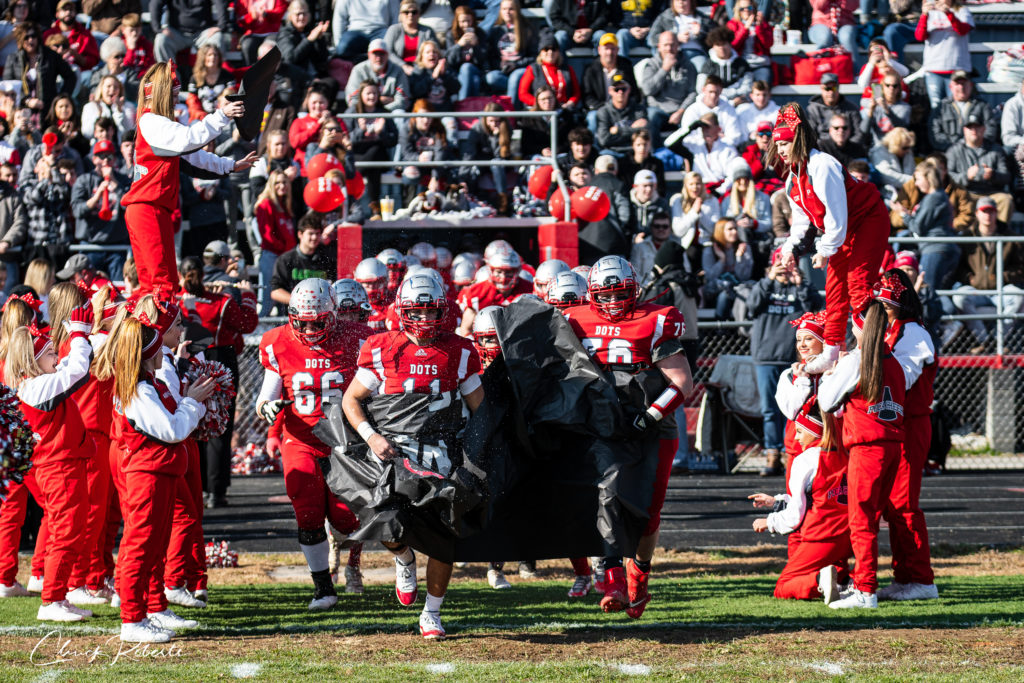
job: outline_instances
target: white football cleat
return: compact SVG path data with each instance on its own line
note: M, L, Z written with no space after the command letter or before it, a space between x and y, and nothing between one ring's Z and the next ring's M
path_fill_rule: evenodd
M161 643L168 642L175 634L171 631L158 627L148 619L144 619L136 623L122 623L121 627L120 636L121 641L125 642L142 643Z
M171 609L167 609L160 612L147 614L150 623L159 628L172 631L180 629L189 629L196 628L198 624L197 620L186 619L176 614Z
M197 598L184 586L176 588L165 588L164 591L166 599L169 603L185 607L198 608L205 608L207 603Z
M43 589L44 583L43 577L31 575L27 586L27 590L31 593L41 593Z
M11 585L0 584L0 598L21 597L29 596L30 594L28 590L23 585L16 581Z
M345 592L351 594L362 594L364 590L361 568L349 565L345 566Z
M877 592L877 598L881 601L893 599L895 595L903 591L908 584L899 583L895 581L891 583Z
M823 596L825 604L830 604L839 599L838 572L837 568L833 564L823 568L819 571L817 585Z
M416 602L418 595L418 591L416 571L416 562L414 554L413 561L406 565L401 562L396 556L395 558L396 580L396 595L400 603L404 606L411 606Z
M891 597L892 600L900 601L937 599L939 596L937 588L934 584L909 583L904 585L903 589Z
M867 593L854 589L849 595L833 602L828 605L833 609L874 609L878 606L876 594L872 593Z
M439 612L432 612L422 611L420 617L419 622L419 626L421 634L425 639L435 639L442 640L446 638L446 633L442 625Z
M312 599L308 607L309 611L326 611L334 607L338 601L337 595L332 594Z
M839 357L840 349L839 345L833 345L825 344L821 353L809 359L804 366L804 371L809 374L820 374L832 368L835 364Z
M112 596L110 603L111 607L120 608L121 604L121 600L118 593L115 591Z
M90 610L78 608L66 600L61 600L44 605L40 605L37 615L37 620L64 622L70 622L81 621L92 616L92 612Z
M592 577L589 575L576 575L574 582L568 593L568 597L576 599L584 597L589 593L593 585Z
M512 588L503 571L495 569L489 569L487 573L488 582L491 588L498 590L504 590Z

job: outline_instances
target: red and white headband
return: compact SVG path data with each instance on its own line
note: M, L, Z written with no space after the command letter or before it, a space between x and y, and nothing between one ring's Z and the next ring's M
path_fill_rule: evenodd
M825 315L824 311L806 312L799 318L789 323L796 328L796 331L806 331L819 341L824 343L824 333Z
M823 436L823 422L815 416L810 415L802 410L797 416L795 422L798 427L808 432L819 439Z

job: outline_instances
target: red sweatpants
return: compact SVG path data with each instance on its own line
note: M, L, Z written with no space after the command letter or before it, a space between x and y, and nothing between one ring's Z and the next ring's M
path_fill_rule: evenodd
M160 611L167 608L162 586L163 564L171 528L175 490L181 477L157 473L132 471L125 473L125 495L122 501L122 509L125 519L125 526L118 557L118 590L121 601L121 615L123 623L138 623L149 613Z
M64 600L67 592L69 578L81 553L89 503L88 499L86 458L75 457L57 461L33 468L44 499L42 504L49 516L50 532L46 547L42 601L46 603Z
M848 319L851 311L858 312L868 303L873 285L878 281L880 268L891 228L890 219L883 203L879 201L873 210L856 221L848 223L846 240L838 252L829 258L826 279L826 320L824 328L824 342L830 345L841 345L845 342Z
M22 483L10 485L7 500L0 504L0 583L10 586L17 580L20 541L30 494L41 506L43 497L35 478L35 473L31 470L25 475ZM36 576L43 576L46 543L48 534L45 510L36 540L35 553L33 557L33 567L39 571L32 573Z
M884 514L888 523L893 559L894 582L905 583L933 584L934 576L930 561L930 553L927 528L924 515L920 508L920 494L923 470L931 440L931 421L928 415L905 418L906 436L896 470L894 482Z
M206 588L206 567L202 525L203 503L199 448L193 439L187 439L186 445L189 457L188 469L184 477L180 479L175 491L174 512L163 580L166 586L174 588L186 586L191 590Z
M834 564L839 565L844 564L852 552L849 535L845 535L826 541L805 541L801 539L789 544L788 560L777 582L773 596L782 599L815 599L823 597L817 585L817 573L823 568Z
M849 461L847 474L848 490L848 508L851 544L856 563L852 576L854 587L863 592L872 593L877 592L878 534L880 517L891 492L901 452L901 443L892 441L856 445L849 447Z
M43 577L45 572L45 561L50 532L49 516L45 509L43 495L41 490L39 496L33 495L39 505L44 508L39 529L37 534L36 543L32 557L30 570L31 576L38 577ZM39 484L35 484L37 488Z
M345 504L337 499L328 488L316 458L326 456L324 451L298 441L288 435L282 445L282 460L287 494L292 504L299 530L314 530L324 528L324 519L329 519L334 528L343 533L349 534L360 526L358 520Z
M88 509L85 530L80 543L81 553L69 580L69 587L73 589L83 586L96 590L102 588L106 573L103 551L105 541L106 521L111 485L111 478L109 460L109 435L100 431L88 430L96 446L96 452L86 461L87 471Z
M661 512L665 499L673 460L678 447L678 439L660 439L658 449L658 463L651 503L648 509L649 520L642 536L649 536L655 533L660 527Z
M124 483L124 474L121 468L121 451L118 442L111 440L108 453L108 458L111 474L111 487L103 541L104 562L106 570L106 576L115 576L116 570L113 553L118 533L121 527L122 517L120 504Z
M175 257L174 228L171 211L148 203L132 203L125 208L125 220L137 269L140 291L146 293L157 287L167 287L174 291L178 288L177 266Z

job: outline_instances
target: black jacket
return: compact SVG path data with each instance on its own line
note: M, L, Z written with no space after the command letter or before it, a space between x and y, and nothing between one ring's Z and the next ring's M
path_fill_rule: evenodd
M833 107L826 106L820 94L812 96L806 108L807 120L817 132L819 138L827 137L829 123L833 115L841 115L846 119L852 135L852 139L860 141L862 134L860 130L861 117L858 107L841 95Z
M604 72L599 59L595 59L586 66L583 72L581 87L585 107L589 110L598 109L608 101L608 89L605 81ZM616 69L631 86L631 101L640 101L640 92L634 74L632 62L627 58L619 56L616 62Z
M860 144L852 140L848 140L845 146L841 148L829 137L826 136L818 141L818 148L822 151L836 158L843 166L847 166L852 160L866 160L868 156L867 150Z
M37 96L43 103L43 112L48 111L53 100L60 93L71 95L77 83L77 75L70 65L53 51L41 45L39 60L37 66ZM3 75L3 80L11 80L22 81L23 75L27 61L27 54L22 50L17 50L6 59ZM58 76L62 82L59 90L57 86Z
M753 285L747 297L748 314L754 321L750 336L751 344L751 355L755 363L778 364L791 364L797 360L793 328L789 323L806 312L818 310L824 305L820 295L805 282L800 285L784 284L774 279L763 277Z
M337 279L336 249L334 245L320 245L310 257L299 251L297 247L282 254L275 263L274 272L271 279L271 290L282 289L291 292L300 281L312 277L327 279L331 281Z
M315 41L311 42L307 37L313 26L312 22L308 25L306 31L301 32L286 20L283 24L275 39L282 55L282 64L290 64L310 74L324 75L330 55L330 46L326 35Z
M613 33L619 26L622 18L621 3L607 0L588 0L584 4L583 10L587 26L595 31L610 29ZM579 4L576 0L555 0L550 7L549 21L555 31L567 31L571 37L577 25L577 15Z
M227 11L225 0L150 0L149 5L150 20L154 33L159 33L165 24L185 32L197 34L210 27L215 26L225 33L230 33L232 29L230 18Z

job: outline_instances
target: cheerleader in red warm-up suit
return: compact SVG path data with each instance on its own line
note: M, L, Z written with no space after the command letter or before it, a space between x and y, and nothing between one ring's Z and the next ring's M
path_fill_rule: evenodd
M806 362L821 353L823 348L824 322L824 311L806 313L791 323L796 328L795 335L797 352L800 360L781 374L778 384L775 397L780 410L787 419L784 437L784 445L786 453L786 473L788 481L790 463L803 449L796 438L796 417L809 399L816 394L820 374L810 374L805 371Z
M907 275L901 269L891 269L885 273L875 292L875 296L885 307L889 324L886 342L907 376L907 390L905 423L906 435L889 502L883 513L888 523L893 560L894 581L878 592L878 598L897 600L933 599L938 597L931 565L927 527L920 503L922 475L931 441L931 407L934 397L934 384L937 368L937 357L931 336L920 323L922 308L921 303Z
M839 444L835 421L830 415L823 418L813 402L794 419L796 437L802 449L791 461L786 494L775 497L761 493L750 496L756 506L777 508L766 517L755 520L753 527L756 532L789 534L788 561L777 582L774 595L781 599L824 599L827 605L838 598L838 571L836 565L845 564L852 552L849 536L846 484L847 456ZM830 429L825 429L825 421L830 422Z
M167 608L162 589L162 566L170 534L175 492L187 468L188 455L181 442L190 435L205 412L203 402L213 393L213 382L205 378L189 388L186 396L178 403L155 374L162 364L162 337L142 312L138 319L126 318L116 339L115 360L117 371L114 390L115 406L123 446L124 498L121 503L125 526L118 559L118 587L121 603L121 640L129 642L167 642L174 634L173 629L196 627L196 622L179 617Z
M891 228L888 212L876 186L854 179L837 159L816 149L816 135L798 104L789 102L780 110L773 133L773 142L768 154L769 163L781 161L789 172L785 188L792 210L793 220L788 240L783 247L784 265L792 263L794 257L810 252L815 238L821 234L813 261L815 267L824 268L827 260L826 291L826 316L823 352L807 364L808 372L821 373L835 362L844 344L849 311L859 312L870 300L871 287L878 278L881 261Z
M5 368L5 382L17 391L25 417L39 437L33 455L33 472L42 494L42 504L50 519L50 533L46 550L42 599L37 618L50 621L79 621L92 615L90 611L71 605L66 599L68 580L79 555L81 539L85 528L88 505L86 462L93 454L94 446L71 395L88 380L92 351L88 338L93 319L91 304L73 310L67 323L70 333L70 354L60 362L51 340L33 328L18 328L9 339Z
M877 574L879 521L892 489L905 437L904 420L906 389L906 376L900 364L890 352L886 343L887 321L885 309L879 301L871 301L865 311L863 329L854 326L859 345L856 350L840 359L831 373L824 375L819 383L818 402L823 411L831 413L843 407L842 445L849 455L847 479L850 537L856 564L852 577L852 591L829 605L833 608L877 608Z
M172 213L180 204L179 168L182 157L194 166L222 175L249 168L258 158L255 152L238 161L204 152L203 148L229 127L231 118L242 117L245 108L241 102L228 103L216 112L187 126L177 122L174 117L174 104L177 100L180 86L173 62L159 62L147 71L140 84L133 184L122 200L141 292L148 292L156 286L176 288L177 280Z

